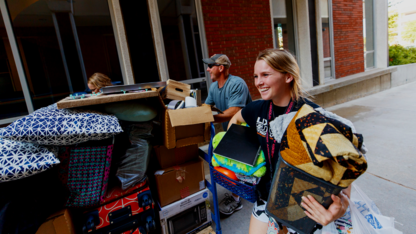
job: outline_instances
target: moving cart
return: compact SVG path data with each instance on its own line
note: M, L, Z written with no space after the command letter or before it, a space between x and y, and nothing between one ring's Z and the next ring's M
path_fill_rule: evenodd
M208 149L208 154L203 151L204 150L199 149L199 153L202 158L209 163L210 170L211 182L205 181L207 187L211 192L213 197L213 201L214 211L212 214L212 219L216 225L216 234L222 234L220 222L219 204L218 199L217 193L216 184L219 184L230 191L236 194L250 202L254 203L257 199L258 195L257 193L256 186L251 186L238 181L234 180L215 170L211 162L213 154L213 150L212 141L215 134L215 129L213 123L211 123L211 138Z

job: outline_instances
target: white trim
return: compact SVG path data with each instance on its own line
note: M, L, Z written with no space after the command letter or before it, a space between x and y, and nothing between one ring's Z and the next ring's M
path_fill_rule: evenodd
M132 69L130 57L124 25L121 9L120 5L119 0L108 0L108 4L114 33L119 60L123 79L124 84L126 85L135 83Z
M159 72L159 76L161 81L166 81L169 79L169 75L167 62L164 44L163 37L162 29L160 19L159 11L158 7L157 0L147 0L149 12L149 16L152 30L154 46L155 48L155 53L157 61L157 64Z
M302 82L305 89L309 89L313 87L312 66L311 55L310 32L309 24L308 1L306 0L296 0L296 6L297 18L296 16L297 21L296 25L299 35L295 35L298 39L298 44L299 48L296 53L297 55L298 62L300 66Z
M0 125L12 123L13 122L26 116L28 115L24 115L22 116L15 117L4 119L0 119Z
M333 59L331 57L327 57L322 59L324 60L322 61L329 61Z
M269 0L270 11L271 19L272 36L273 40L273 47L276 48L277 48L276 38L275 31L276 29L274 27L274 20L273 9L273 5L272 0Z
M296 0L292 0L292 4L293 18L294 29L295 47L295 56L298 63L299 67L301 66L300 64L300 60L297 55L298 55L299 45L298 34L298 30L297 23L298 25L297 16L297 5Z
M209 57L208 50L207 40L206 38L204 22L202 9L201 0L195 0L195 4L197 19L199 31L201 47L202 51L202 56L203 58L207 58ZM207 65L205 64L204 63L205 77L210 77L210 75L208 71L207 70ZM211 79L206 79L207 86L207 90L209 90L209 88L212 82Z
M319 83L319 85L323 85L325 82L325 78L324 59L324 55L323 38L322 27L321 6L321 1L319 1L321 0L315 1L315 12L316 18L315 16L316 30L317 43L318 63Z
M205 82L207 81L206 77L201 77L203 78L197 78L185 80L181 80L180 82L188 84L192 84L197 83Z
M0 9L3 19L6 30L14 59L19 78L21 85L26 104L28 112L31 113L34 111L32 100L30 94L26 80L26 78L21 59L17 45L15 36L13 30L8 9L7 8L5 0L0 0Z

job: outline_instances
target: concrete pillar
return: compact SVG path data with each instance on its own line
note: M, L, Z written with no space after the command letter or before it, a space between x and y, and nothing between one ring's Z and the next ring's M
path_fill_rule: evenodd
M313 88L312 66L311 55L310 38L309 23L308 4L308 0L295 0L296 4L297 31L298 33L298 48L297 57L300 67L303 87L306 89Z
M117 50L119 58L122 75L124 84L126 85L135 83L132 70L130 57L128 47L127 40L124 27L123 19L120 5L119 0L108 0L109 5L109 9L116 43Z
M375 0L374 3L374 29L375 37L374 35L375 41L375 55L376 59L375 63L375 67L380 68L388 68L388 55L389 57L388 50L388 0Z
M316 16L316 20L317 40L318 53L319 79L319 84L323 86L325 78L324 65L324 56L323 39L322 30L321 5L321 1L315 1Z

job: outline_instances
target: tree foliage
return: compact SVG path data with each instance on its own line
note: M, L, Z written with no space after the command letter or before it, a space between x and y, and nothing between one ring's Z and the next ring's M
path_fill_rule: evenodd
M403 31L401 35L403 40L407 41L411 43L414 43L416 40L416 20L411 21L407 22L406 23L403 28Z
M409 47L407 48L400 45L393 45L389 47L389 65L392 66L397 65L401 65L413 63L416 63L416 48L414 47Z
M392 43L394 40L397 35L398 37L397 27L398 29L398 14L396 11L388 16L388 39L389 43Z

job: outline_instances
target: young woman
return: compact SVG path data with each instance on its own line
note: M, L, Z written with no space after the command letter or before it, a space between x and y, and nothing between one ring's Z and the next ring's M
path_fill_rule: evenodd
M88 87L91 91L95 93L99 93L101 88L108 86L112 86L111 79L107 76L105 74L99 73L94 73L88 80Z
M320 107L306 99L301 86L300 70L294 57L287 51L275 49L269 49L259 53L254 68L254 79L255 85L259 91L263 100L256 101L249 104L234 115L229 124L245 122L250 126L256 126L257 135L263 151L266 155L267 159L267 173L261 180L259 185L257 186L260 193L260 199L255 203L250 223L249 233L273 233L273 229L268 231L268 225L277 228L274 220L269 218L265 211L265 207L275 169L275 166L278 160L278 150L280 145L275 141L269 128L269 122L280 115L291 112L296 112L305 102L315 108ZM339 196L332 195L333 203L327 210L313 198L304 197L302 205L306 210L307 216L324 226L343 215L346 211L348 206L348 201L341 192Z

